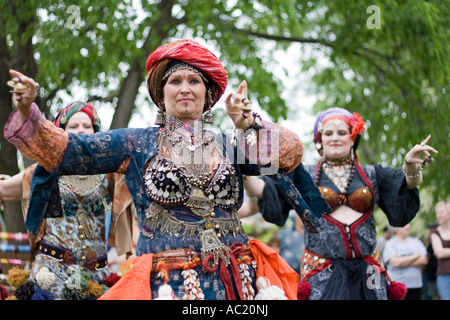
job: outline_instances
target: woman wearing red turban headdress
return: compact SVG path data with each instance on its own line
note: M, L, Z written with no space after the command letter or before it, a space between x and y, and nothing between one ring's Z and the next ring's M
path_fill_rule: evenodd
M120 129L92 135L74 137L55 133L45 123L33 102L35 81L12 71L13 80L19 80L30 88L25 93L15 94L15 103L18 109L11 117L4 134L25 153L43 165L47 170L75 174L94 174L117 171L125 173L127 186L133 196L140 227L140 235L137 245L137 257L132 268L101 299L258 299L270 297L274 299L296 299L298 276L273 250L257 240L249 241L236 214L243 200L242 174L257 175L271 172L284 181L292 201L311 229L318 231L317 218L329 208L311 180L292 180L287 174L301 169L302 144L294 133L278 125L262 120L251 108L247 95L247 84L244 80L234 94L228 94L225 99L227 113L235 125L235 135L216 134L202 127L205 122L212 122L211 109L225 92L227 84L227 72L213 53L193 40L182 40L169 43L158 48L149 56L146 65L148 91L158 110L157 127L142 129ZM55 139L63 142L64 148L52 150L51 155L40 151ZM306 191L304 200L297 189L303 186ZM32 150L26 149L30 143L39 146Z

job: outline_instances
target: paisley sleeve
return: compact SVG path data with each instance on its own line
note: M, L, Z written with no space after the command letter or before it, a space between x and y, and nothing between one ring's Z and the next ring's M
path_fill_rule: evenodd
M53 171L60 163L65 152L68 140L68 134L62 129L55 126L51 121L47 120L41 113L37 105L33 103L31 110L26 120L22 122L19 112L16 110L12 112L4 129L4 135L6 139L19 149L22 154L36 161L49 172Z

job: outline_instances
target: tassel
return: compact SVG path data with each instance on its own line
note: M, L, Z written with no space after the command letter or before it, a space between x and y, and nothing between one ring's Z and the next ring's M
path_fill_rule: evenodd
M311 287L308 281L300 281L298 285L297 296L298 300L309 300L310 290L311 292Z
M276 286L271 284L268 278L263 276L261 276L257 278L256 282L256 286L258 290L258 292L254 299L257 300L288 300L288 299L285 294L284 290Z
M176 300L174 293L174 292L171 286L167 284L163 284L158 290L158 297L153 300Z
M86 293L90 296L97 297L101 296L104 292L103 287L99 284L93 281L89 280L88 283L89 285L86 291Z
M165 125L165 117L164 112L160 109L162 108L158 108L157 113L156 119L154 123L154 124L158 125L162 127Z
M88 239L94 239L94 235L93 234L94 228L91 223L89 219L88 215L86 211L80 204L76 212L76 216L80 226L80 230L83 236Z
M14 268L10 269L8 274L7 281L10 285L17 288L18 287L26 283L27 283L29 277L31 272L30 270L23 270L17 267L12 267Z
M117 273L111 273L110 275L104 278L104 284L107 286L111 288L113 285L121 279L121 275L120 277Z
M54 300L54 297L52 293L48 291L44 290L38 286L36 286L35 289L34 293L31 297L31 300Z
M15 296L16 296L18 300L31 300L31 298L35 291L35 284L33 281L29 281L21 285L16 289Z
M43 290L47 290L54 284L55 280L55 274L50 272L48 268L43 266L35 276L38 286L42 288Z
M406 297L407 291L407 290L406 286L402 283L394 281L393 281L389 284L388 289L388 300L402 300Z

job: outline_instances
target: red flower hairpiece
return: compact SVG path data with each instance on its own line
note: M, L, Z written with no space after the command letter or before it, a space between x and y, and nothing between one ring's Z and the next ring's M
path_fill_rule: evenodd
M359 114L354 112L353 114L353 118L350 119L349 124L352 129L351 136L352 139L355 139L357 135L360 135L362 131L363 130L364 130L365 123L362 118Z

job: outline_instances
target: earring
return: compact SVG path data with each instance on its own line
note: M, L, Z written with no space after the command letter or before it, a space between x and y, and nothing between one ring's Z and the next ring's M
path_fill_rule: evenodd
M213 122L213 117L211 111L211 109L208 109L204 115L203 122L208 124L212 124Z
M323 156L323 147L321 143L319 142L315 144L315 147L320 156Z
M208 101L210 108L212 108L214 101L212 95L212 91L209 87L207 94L208 94Z
M164 126L165 124L165 115L164 110L163 112L161 108L158 108L156 119L154 123L155 124L160 126Z

